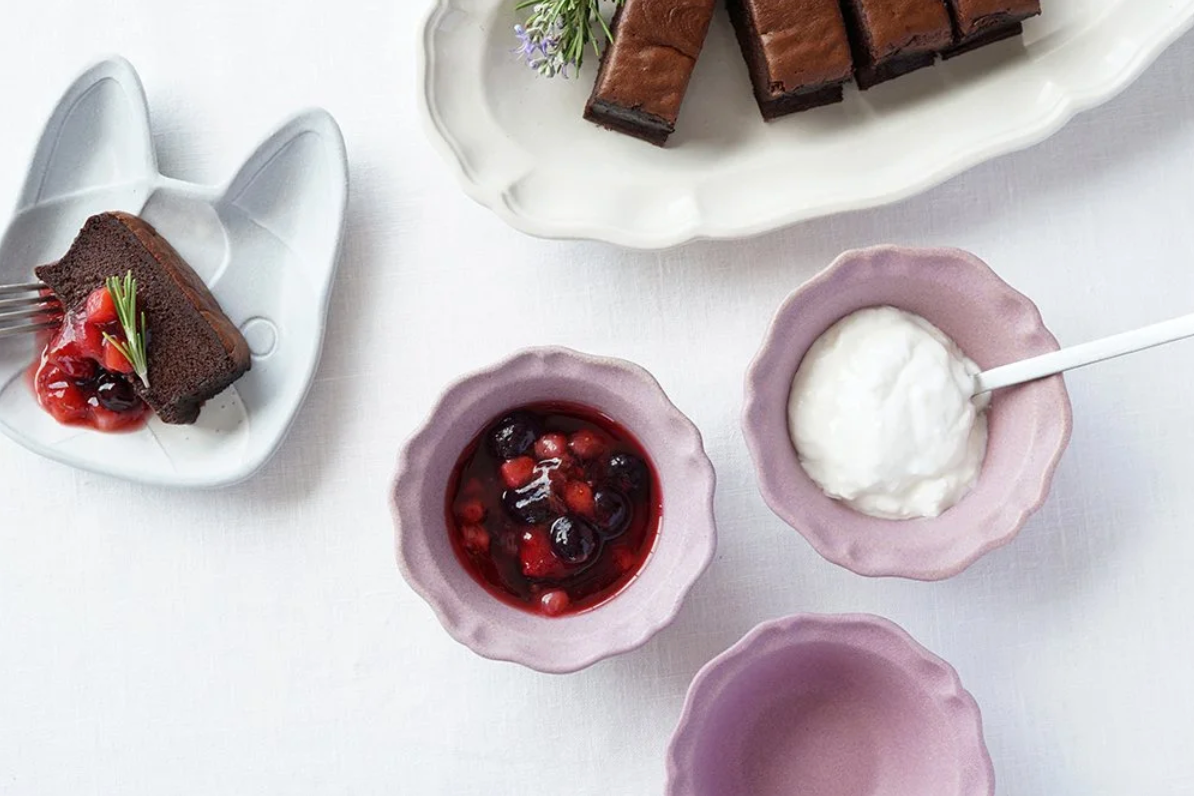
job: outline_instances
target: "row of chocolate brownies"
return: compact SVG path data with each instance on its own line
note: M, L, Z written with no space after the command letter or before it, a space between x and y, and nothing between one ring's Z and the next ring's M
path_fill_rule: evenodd
M852 78L862 90L934 63L938 56L949 58L985 45L1021 34L1023 20L1041 13L1040 0L839 0L725 0L750 73L759 107L765 120L843 100L843 85ZM672 132L693 70L714 13L715 0L624 0L613 21L614 41L606 48L594 91L585 109L586 119L662 147Z

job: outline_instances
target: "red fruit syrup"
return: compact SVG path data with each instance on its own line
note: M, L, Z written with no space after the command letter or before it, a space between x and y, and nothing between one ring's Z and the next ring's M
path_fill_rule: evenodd
M60 423L110 432L134 430L144 425L150 410L136 393L130 380L133 366L106 338L105 334L124 343L124 338L110 294L104 286L94 291L83 305L66 313L59 328L50 336L39 359L31 368L33 387L39 404Z
M483 587L503 601L534 613L556 616L589 610L612 598L636 577L654 547L662 515L661 488L644 449L627 430L597 411L577 404L543 403L513 409L492 420L461 454L447 491L447 524L454 549L462 564Z

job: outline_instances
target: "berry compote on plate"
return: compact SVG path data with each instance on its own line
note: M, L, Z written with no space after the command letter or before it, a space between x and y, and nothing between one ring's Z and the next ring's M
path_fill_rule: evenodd
M110 341L124 342L125 337L119 323L113 299L107 287L100 287L90 294L83 305L66 313L59 328L54 331L32 371L33 386L39 404L60 423L87 427L108 432L133 430L143 425L149 412L130 381L133 365Z
M597 411L577 404L547 403L524 406L497 417L465 450L458 462L447 495L447 519L453 546L463 564L478 582L501 600L536 613L553 616L589 610L614 596L634 579L653 549L662 513L661 490L646 453L630 433Z

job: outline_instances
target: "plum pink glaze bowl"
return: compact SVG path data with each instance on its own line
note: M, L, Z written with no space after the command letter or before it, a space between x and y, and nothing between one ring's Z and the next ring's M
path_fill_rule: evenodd
M761 349L747 372L743 425L764 498L773 511L804 536L824 558L862 575L939 580L958 574L984 554L1010 541L1046 499L1055 470L1072 434L1072 409L1062 376L996 392L989 410L989 448L977 485L959 503L936 518L896 521L871 518L827 497L804 471L789 435L787 409L792 379L810 345L834 323L857 310L887 304L923 316L947 333L983 370L1059 348L1033 303L1001 280L985 263L969 253L954 249L920 249L883 246L844 253L827 269L792 294L779 309Z
M694 680L668 754L668 796L988 796L994 793L994 771L983 740L980 710L949 665L922 647L897 625L877 617L861 615L832 616L798 615L759 625L740 642L707 665Z
M391 494L399 566L408 583L428 602L450 635L484 657L515 662L549 674L578 671L601 659L639 647L674 619L687 592L712 561L716 540L713 506L715 475L696 427L671 403L655 379L643 369L625 361L593 357L563 348L539 348L527 350L456 383L444 393L425 425L414 434L401 455ZM635 580L607 602L583 613L550 618L520 610L493 597L466 572L450 545L445 516L447 485L460 454L493 417L521 405L546 401L577 402L605 413L634 434L647 452L661 484L663 515L655 547Z

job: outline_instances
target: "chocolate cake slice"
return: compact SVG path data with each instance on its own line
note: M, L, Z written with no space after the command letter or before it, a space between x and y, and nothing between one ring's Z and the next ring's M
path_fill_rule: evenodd
M953 45L953 26L943 0L842 0L854 52L856 82L862 90L933 64L938 53Z
M114 212L91 217L61 261L35 269L38 278L45 282L68 308L78 306L111 276L123 276L131 270L137 282L137 305L146 315L148 323L148 389L134 378L133 383L143 400L168 424L188 424L196 421L203 403L225 389L251 368L248 344L197 275L165 239L143 220L129 214Z
M1023 30L1022 21L1041 13L1040 0L947 0L954 26L955 43L942 54L947 59L993 43L1021 35Z
M755 96L764 119L771 120L784 115L842 101L844 85L852 76L853 62L846 25L837 0L727 0L727 7L752 80Z
M713 14L715 0L625 0L613 19L614 40L607 45L593 92L586 106L584 118L608 128L662 147L673 132L694 67L703 46Z

